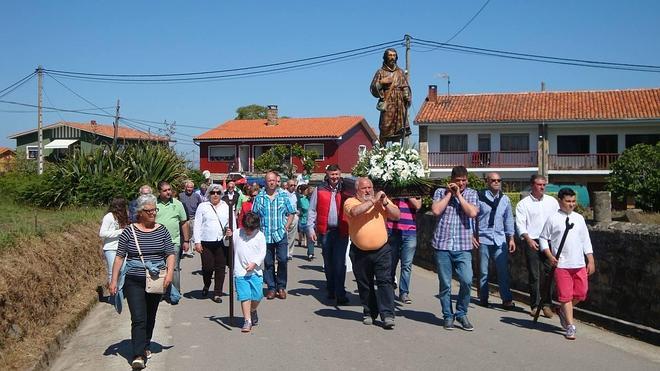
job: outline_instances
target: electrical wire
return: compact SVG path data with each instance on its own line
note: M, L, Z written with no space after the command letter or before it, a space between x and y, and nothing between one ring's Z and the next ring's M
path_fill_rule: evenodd
M32 73L26 76L4 89L0 90L0 98L2 98L11 93L29 81L36 73L37 72L32 72Z
M70 71L56 70L46 69L45 72L49 72L72 75L107 77L129 77L133 78L140 77L168 77L183 76L206 75L240 71L257 69L261 69L284 65L291 64L296 64L302 62L339 56L339 55L348 54L374 48L379 48L393 44L403 42L400 40L393 40L395 41L390 41L358 48L311 57L253 66L225 69L207 71L161 74L110 74L90 73Z
M476 13L470 18L466 24L462 27L453 35L447 40L446 39L445 43L448 43L458 36L463 30L465 30L484 9L488 4L491 0L486 0L486 1Z

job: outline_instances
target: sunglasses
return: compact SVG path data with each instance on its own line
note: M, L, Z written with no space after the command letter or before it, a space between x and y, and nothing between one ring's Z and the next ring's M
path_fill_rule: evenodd
M156 213L160 210L157 208L153 208L155 209L142 209L142 211L149 214Z
M490 179L490 182L499 183L503 180L500 179Z
M222 193L219 191L212 191L208 192L210 195L219 195Z

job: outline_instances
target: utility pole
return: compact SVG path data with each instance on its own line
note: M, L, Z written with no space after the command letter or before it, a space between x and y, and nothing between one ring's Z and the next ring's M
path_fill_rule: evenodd
M40 64L37 69L38 81L38 174L42 176L44 168L43 137L43 131L42 127L43 123L42 108L42 102L43 80L43 68Z
M114 121L113 125L114 129L113 138L113 148L116 148L117 143L118 131L119 119L120 101L118 98L116 106L116 112Z

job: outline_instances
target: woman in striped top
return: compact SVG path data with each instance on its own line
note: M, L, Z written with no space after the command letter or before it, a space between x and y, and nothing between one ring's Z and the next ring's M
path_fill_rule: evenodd
M122 265L126 259L125 274L123 288L123 293L127 300L131 316L131 336L134 359L131 364L134 369L140 369L145 367L146 359L151 357L149 346L152 337L156 314L162 295L145 292L146 284L146 270L135 242L136 238L145 263L149 262L156 266L167 267L167 273L164 282L164 289L172 282L175 262L174 249L170 235L165 227L155 223L157 209L155 196L150 194L140 196L137 200L137 222L126 228L119 237L118 247L113 269L112 281L110 286L111 294L115 295L118 289L117 285Z

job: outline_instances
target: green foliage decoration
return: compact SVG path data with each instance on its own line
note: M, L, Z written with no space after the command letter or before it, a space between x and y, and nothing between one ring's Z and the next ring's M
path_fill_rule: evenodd
M256 170L260 172L277 171L278 173L286 175L288 178L292 178L296 168L291 162L291 150L287 145L278 144L261 155L254 160L254 166Z
M660 211L660 141L654 145L640 144L634 146L626 149L615 162L610 165L611 174L608 178L608 188L616 199L623 201L629 196L633 197L638 208L649 211Z

